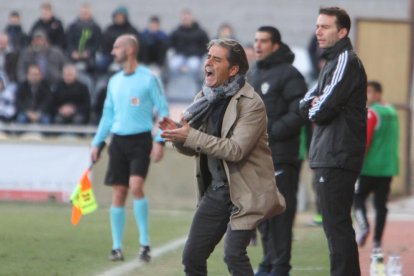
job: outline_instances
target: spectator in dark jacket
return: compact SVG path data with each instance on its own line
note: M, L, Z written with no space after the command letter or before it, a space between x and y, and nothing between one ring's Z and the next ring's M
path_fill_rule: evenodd
M33 25L30 32L31 38L35 32L39 30L43 30L46 34L49 41L51 45L56 46L64 50L65 48L65 36L62 21L54 16L51 4L49 3L45 3L41 5L41 16Z
M67 53L72 62L76 63L78 68L89 72L93 71L95 64L95 54L99 47L101 38L101 29L97 23L93 19L91 7L87 4L83 4L80 9L79 17L70 25L66 32L67 44Z
M29 66L27 74L27 80L20 85L17 91L16 101L17 113L16 123L32 123L49 124L51 121L50 108L51 92L48 83L44 80L40 69L38 65L34 64Z
M17 75L17 66L19 55L19 54L11 49L9 42L9 38L7 34L5 33L0 33L0 73L6 76L9 81L14 82L15 82L17 78L16 73Z
M168 46L168 36L165 32L161 30L160 25L160 19L156 16L152 16L149 20L148 25L141 35L141 47L140 51L143 51L144 53L142 61L148 65L154 65L161 69L164 65L165 59Z
M13 51L18 53L19 52L25 48L28 44L30 40L28 36L23 30L22 26L21 25L21 21L19 12L15 11L12 11L9 15L8 25L6 26L5 31L8 35L9 36L10 46Z
M296 211L300 166L299 155L300 131L305 122L299 112L299 102L306 92L307 88L304 78L298 70L293 66L294 54L286 44L282 42L280 32L272 26L261 26L256 33L254 47L257 61L248 76L249 81L262 98L265 104L268 120L269 145L272 152L273 162L277 184L286 201L286 211L281 215L270 218L259 225L262 241L264 255L259 267L260 275L289 275L291 267L292 230Z
M90 106L90 95L87 86L86 86L77 80L77 74L76 67L72 64L67 64L63 70L63 80L58 85L53 95L52 105L54 110L54 123L59 124L87 124L89 120Z
M113 60L111 53L115 40L122 34L131 34L135 36L139 39L139 33L137 29L131 24L129 20L127 7L120 6L115 9L112 15L113 24L112 24L106 28L102 35L101 48L99 52L99 57L97 61L97 69L102 72L106 73ZM141 60L143 58L138 58Z
M174 51L174 55L170 58L169 63L170 70L173 78L179 74L186 73L190 74L195 80L199 81L201 76L200 69L202 57L206 54L206 50L205 46L209 41L208 35L199 25L194 19L192 13L185 9L181 14L181 23L176 30L173 31L170 37L170 46Z

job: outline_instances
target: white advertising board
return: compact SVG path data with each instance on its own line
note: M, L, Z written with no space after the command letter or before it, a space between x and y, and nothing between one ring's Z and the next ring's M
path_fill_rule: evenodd
M71 193L81 177L82 174L90 164L90 150L88 144L54 144L38 143L34 144L26 143L6 143L0 145L0 199L7 200L18 200L41 201L46 200L69 201Z

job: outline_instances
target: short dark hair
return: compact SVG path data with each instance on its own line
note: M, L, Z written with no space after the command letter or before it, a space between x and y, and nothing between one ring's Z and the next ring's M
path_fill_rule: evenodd
M16 10L14 10L10 12L9 16L18 17L20 17L20 15L18 11Z
M334 16L336 17L336 25L338 30L344 28L347 30L348 34L351 28L351 22L350 18L348 14L344 9L337 7L323 7L319 9L319 14Z
M281 35L278 29L272 26L260 26L257 31L260 32L265 32L269 34L270 34L272 43L274 44L276 43L280 44L281 42Z
M376 92L381 93L382 93L382 86L380 82L376 81L372 80L374 81L369 81L367 82L367 86L371 86Z
M239 73L245 76L249 68L249 65L246 54L243 47L240 43L233 39L226 38L222 38L220 39L215 39L210 41L207 47L208 50L214 45L222 47L228 49L228 54L227 58L229 62L230 66L239 66Z
M158 16L154 15L150 17L149 21L152 22L156 23L160 23L160 18Z

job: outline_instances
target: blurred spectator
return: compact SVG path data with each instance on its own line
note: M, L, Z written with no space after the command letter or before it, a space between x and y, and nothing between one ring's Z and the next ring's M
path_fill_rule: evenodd
M77 73L75 65L71 64L67 64L63 69L63 80L57 86L56 90L53 94L52 104L54 111L54 123L59 124L87 124L89 120L90 106L90 95L87 86L77 80Z
M5 122L10 122L15 118L16 110L15 100L16 96L16 90L17 86L16 83L8 81L6 76L4 75L0 75L0 121Z
M49 45L46 36L44 32L39 30L34 33L32 39L31 44L27 47L24 50L21 54L18 62L17 71L17 76L20 83L26 80L26 75L30 64L37 64L42 72L42 76L48 81L51 86L52 90L55 86L61 79L62 69L66 61L66 59L63 53L59 48Z
M150 66L151 68L155 66L158 74L162 67L163 68L165 60L167 48L168 48L168 37L166 33L161 30L159 17L153 15L149 20L147 28L143 32L141 36L141 51L143 51L142 62Z
M8 20L8 24L5 29L5 32L8 34L9 38L10 46L14 52L19 52L25 48L28 44L30 40L29 39L28 35L24 32L22 27L21 24L21 20L19 12L15 11L11 11L9 15Z
M16 81L17 75L16 77L17 71L18 53L13 51L9 44L9 38L7 34L5 33L0 33L0 73L4 75L8 78L8 80L13 82Z
M309 43L308 47L308 51L312 67L312 70L311 75L312 79L317 79L321 70L323 66L324 62L322 59L322 49L319 47L317 39L315 35L313 35Z
M244 45L244 50L246 54L248 62L249 62L249 68L254 64L255 64L256 59L255 54L255 52L253 44L249 43L248 43Z
M65 36L62 21L54 16L51 4L49 3L43 3L41 6L41 16L33 25L30 32L31 38L37 30L43 30L46 34L49 41L51 45L59 47L63 50L65 49Z
M234 39L236 40L234 33L234 30L232 26L228 23L223 23L219 26L218 30L216 39L217 38L219 39L223 38Z
M83 4L80 9L79 17L70 25L66 32L67 44L67 52L72 62L74 62L79 70L86 71L92 74L95 66L95 55L100 43L101 37L101 29L98 24L94 21L92 11L90 5L86 4Z
M113 61L111 53L116 38L123 34L130 34L135 35L139 40L139 35L138 31L129 21L128 12L127 8L123 6L118 6L114 11L112 15L112 19L113 23L105 29L102 36L101 49L97 58L97 68L100 72L105 73L108 71L109 67Z
M176 30L173 31L170 38L170 45L174 52L169 61L170 72L172 79L180 74L190 74L196 82L201 82L201 64L202 58L206 53L206 46L209 41L208 35L199 25L194 19L192 13L188 10L183 10L181 14L181 23Z
M40 69L38 65L34 64L29 66L27 74L27 80L20 85L17 91L16 100L17 114L16 123L32 123L49 124L51 121L50 108L51 92L48 83L44 80Z

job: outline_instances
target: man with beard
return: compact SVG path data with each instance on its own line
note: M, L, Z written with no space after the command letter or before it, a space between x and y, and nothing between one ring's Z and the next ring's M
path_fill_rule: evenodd
M292 64L295 56L288 46L282 42L280 32L272 26L262 26L256 31L254 47L257 61L254 68L249 73L248 78L265 103L268 120L269 143L272 153L274 167L278 186L286 201L286 210L282 215L268 219L259 225L264 255L256 275L266 275L282 276L289 275L292 243L292 229L296 212L297 196L300 168L299 153L300 135L301 127L304 122L299 113L299 102L307 90L306 84L302 75Z
M138 63L137 57L138 49L138 41L134 35L121 35L114 43L112 53L115 61L124 69L112 76L108 84L107 95L105 100L103 114L99 124L97 132L92 142L92 161L98 161L100 153L100 149L110 132L113 136L109 149L109 163L105 183L113 188L112 204L110 210L110 219L113 243L111 252L108 260L115 261L122 261L124 257L122 250L122 242L125 224L125 205L129 189L133 197L133 211L140 237L139 241L140 247L139 258L146 262L150 261L150 243L148 229L148 201L144 194L144 181L148 171L151 158L155 163L162 159L164 151L164 142L158 134L153 145L151 132L153 128L153 121L154 109L158 114L159 119L168 115L168 107L160 80L146 67Z

